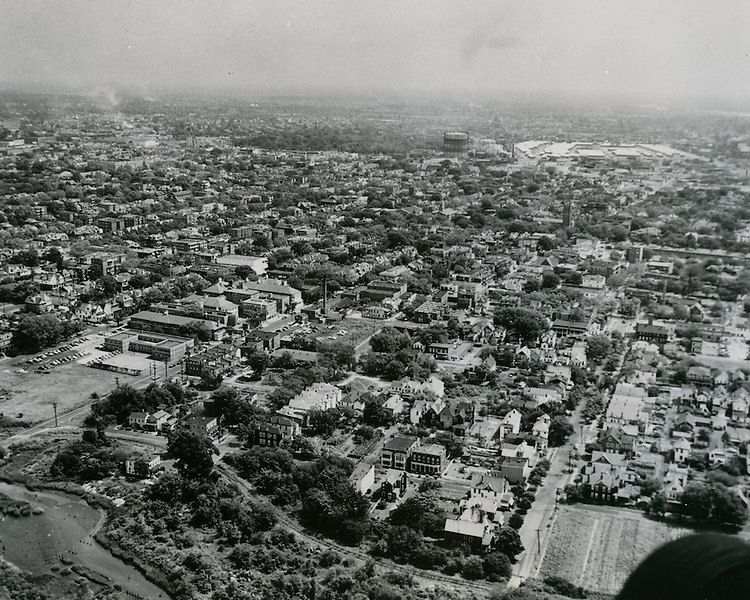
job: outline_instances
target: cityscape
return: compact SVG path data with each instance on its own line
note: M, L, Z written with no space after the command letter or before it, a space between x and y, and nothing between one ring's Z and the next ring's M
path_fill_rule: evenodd
M554 97L544 95L541 71L503 93L465 77L449 90L407 88L383 70L385 90L375 91L355 77L322 88L292 69L301 86L293 90L280 74L278 89L192 82L214 63L197 61L190 76L142 91L122 66L122 82L102 81L94 65L90 80L38 79L19 47L13 54L28 73L0 67L0 159L0 597L17 599L328 600L529 600L744 597L750 565L750 327L750 122L735 88L724 97L658 95L646 86L637 102L606 81L588 98L566 88ZM463 59L523 43L492 38L477 24ZM289 28L293 17L250 3L273 26ZM320 17L321 37L331 23L355 18L351 8ZM655 562L664 548L683 548L679 566ZM366 71L371 49L351 58ZM184 20L207 18L195 3ZM375 15L359 36L387 17ZM512 23L533 16L510 11ZM30 27L17 6L12 18ZM446 2L446 24L457 17Z

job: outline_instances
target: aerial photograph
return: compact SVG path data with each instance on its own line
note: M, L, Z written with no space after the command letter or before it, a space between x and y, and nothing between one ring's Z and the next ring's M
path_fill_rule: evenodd
M743 0L158 0L0 0L0 600L746 600L750 595L750 4Z

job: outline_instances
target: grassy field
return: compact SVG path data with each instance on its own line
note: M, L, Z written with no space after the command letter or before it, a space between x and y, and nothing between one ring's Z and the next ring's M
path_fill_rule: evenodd
M607 593L617 593L630 573L653 549L666 542L688 534L690 530L640 518L635 514L631 517L621 515L588 511L584 508L561 507L550 536L550 540L539 574L540 578L556 575L588 590Z
M115 387L114 374L84 366L74 362L54 368L50 373L45 374L34 371L26 364L15 364L8 361L0 364L0 387L7 392L0 398L0 412L10 418L15 418L20 412L23 416L19 418L28 423L36 423L53 417L52 403L57 402L58 414L83 403L95 392L101 395L108 392ZM122 375L121 382L126 383L132 378Z

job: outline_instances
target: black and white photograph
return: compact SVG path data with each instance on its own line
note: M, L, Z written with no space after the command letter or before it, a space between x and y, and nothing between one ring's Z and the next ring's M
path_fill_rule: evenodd
M732 0L0 0L0 600L744 600L750 595L750 1Z

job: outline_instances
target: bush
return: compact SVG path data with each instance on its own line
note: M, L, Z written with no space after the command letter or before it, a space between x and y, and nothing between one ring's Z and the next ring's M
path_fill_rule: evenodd
M462 571L462 576L467 579L474 580L482 578L484 574L484 567L482 559L477 556L469 556L464 560Z
M587 597L585 590L581 587L573 584L559 576L551 576L544 578L543 582L559 594L570 598L583 599Z

